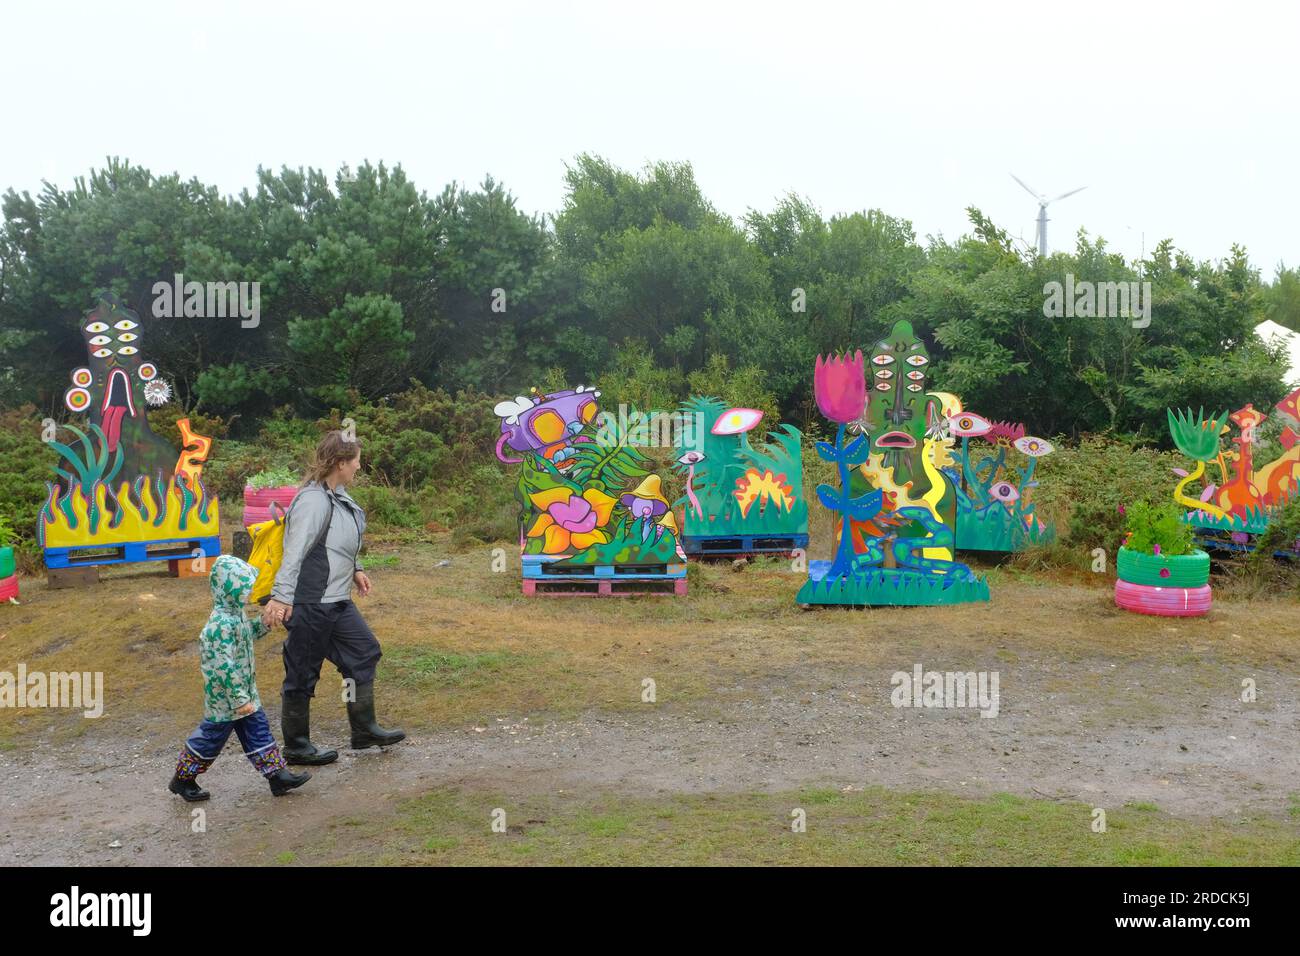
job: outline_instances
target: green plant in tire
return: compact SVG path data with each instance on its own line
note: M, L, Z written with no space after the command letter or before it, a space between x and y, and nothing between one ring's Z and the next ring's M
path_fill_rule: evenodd
M287 467L282 466L277 468L267 469L259 472L248 478L246 485L256 490L285 487L299 484L300 478L294 471Z
M1126 512L1128 535L1117 557L1117 569L1120 580L1135 584L1154 587L1203 588L1209 580L1209 559L1206 553L1193 547L1193 530L1181 520L1181 511L1172 503L1154 505L1139 501Z
M1154 505L1144 502L1138 502L1126 509L1126 526L1128 534L1123 546L1130 551L1167 557L1187 555L1193 551L1193 529L1183 522L1180 511L1171 504Z

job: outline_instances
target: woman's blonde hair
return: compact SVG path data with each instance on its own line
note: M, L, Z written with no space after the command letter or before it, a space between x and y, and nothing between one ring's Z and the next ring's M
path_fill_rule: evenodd
M304 484L310 482L323 483L324 479L330 475L340 463L354 460L360 453L360 447L358 442L345 439L341 430L335 430L327 433L317 446L311 463L307 470Z

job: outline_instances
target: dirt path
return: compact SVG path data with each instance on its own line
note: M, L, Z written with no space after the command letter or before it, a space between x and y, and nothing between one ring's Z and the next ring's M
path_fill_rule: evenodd
M208 804L186 805L165 791L178 743L155 736L87 733L69 743L0 753L0 864L138 864L271 863L283 852L326 840L342 855L349 849L348 822L391 812L401 800L443 785L484 794L485 800L563 791L640 795L791 790L809 785L947 791L975 796L1004 792L1112 808L1141 800L1180 817L1282 814L1300 788L1300 714L1293 675L1269 670L1250 672L1263 691L1260 704L1239 702L1240 668L1201 662L1196 671L1143 661L1062 660L1020 660L1002 682L999 717L985 720L974 710L895 709L889 701L888 673L874 667L779 671L723 688L709 705L648 704L629 714L591 711L574 720L503 716L480 726L422 734L386 752L349 753L292 796L274 801L232 744L204 780L215 796ZM344 726L326 720L318 735L325 743L343 741ZM205 811L206 833L191 832L192 809Z

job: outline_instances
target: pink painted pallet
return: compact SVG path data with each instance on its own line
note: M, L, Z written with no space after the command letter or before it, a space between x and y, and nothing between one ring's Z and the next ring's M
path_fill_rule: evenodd
M522 593L526 596L626 597L639 596L685 595L687 591L687 581L685 577L673 578L646 578L630 579L590 578L584 579L562 578L547 579L525 578L522 583Z

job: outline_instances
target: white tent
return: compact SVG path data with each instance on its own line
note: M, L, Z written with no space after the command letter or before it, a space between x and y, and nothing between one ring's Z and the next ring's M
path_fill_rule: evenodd
M1286 343L1289 356L1289 363L1286 381L1288 387L1300 386L1300 334L1270 320L1266 320L1255 327L1255 331L1264 341L1270 343L1276 338L1280 338Z

